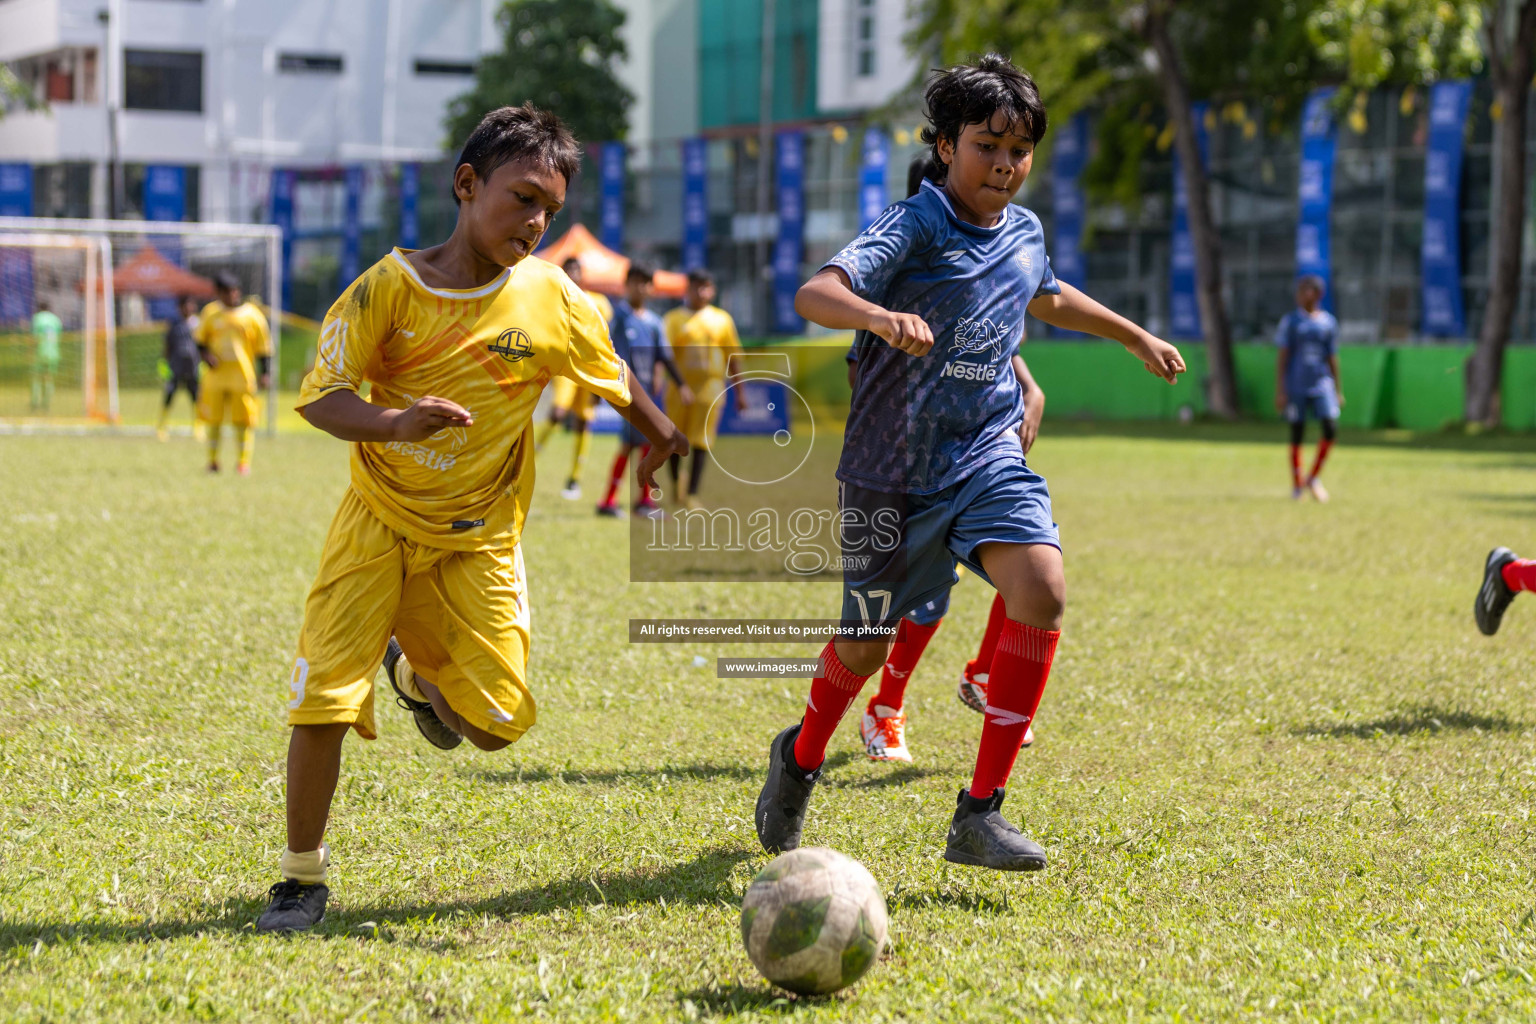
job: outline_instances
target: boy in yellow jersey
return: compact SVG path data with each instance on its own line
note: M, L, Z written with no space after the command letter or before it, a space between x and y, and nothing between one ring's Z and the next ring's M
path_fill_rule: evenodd
M558 268L530 255L560 207L579 162L578 142L554 115L525 106L491 111L470 135L452 178L458 221L447 242L422 251L395 250L353 282L326 316L314 369L304 381L298 407L308 422L352 444L351 485L334 517L309 598L290 679L286 846L278 882L256 927L267 932L311 928L325 913L328 852L322 843L347 731L374 738L373 678L387 650L389 679L430 740L446 747L462 737L483 750L499 750L521 737L537 717L525 670L530 638L528 592L519 543L534 487L533 420L541 390L561 375L609 400L651 440L652 454L638 468L643 488L668 455L688 452L687 441L639 387L631 391L628 369L614 354L599 310Z
M552 384L552 399L547 420L536 437L535 452L541 450L554 430L563 422L576 434L572 466L560 496L568 500L578 500L581 496L580 479L591 438L591 426L596 414L595 398L591 392L581 388L568 378L556 377ZM600 293L583 290L597 307L605 323L612 322L613 312L609 299ZM562 268L579 288L582 284L582 268L579 260L573 256L564 261Z
M685 498L679 484L680 458L673 458L670 468L676 501L689 507L696 506L702 472L719 425L722 408L717 400L723 394L728 379L735 380L731 359L741 348L734 321L730 314L713 304L717 292L713 275L704 269L689 271L683 306L668 313L664 322L668 341L685 382L693 394L693 402L684 402L676 384L669 387L665 406L683 428L693 452ZM740 388L735 392L738 411L745 411L745 393Z
M218 472L220 437L226 413L234 426L239 451L237 469L241 475L249 475L258 411L257 388L266 389L270 372L271 342L267 319L255 305L245 301L238 281L232 274L220 273L214 278L218 298L203 308L195 335L196 344L209 369L201 378L200 415L208 427L209 472Z

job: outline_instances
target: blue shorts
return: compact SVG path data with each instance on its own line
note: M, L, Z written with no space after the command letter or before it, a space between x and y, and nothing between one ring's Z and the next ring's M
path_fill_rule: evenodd
M1341 414L1335 386L1331 380L1326 380L1313 388L1311 393L1302 396L1298 399L1293 397L1289 399L1285 412L1285 417L1288 422L1294 424L1304 422L1309 417L1321 420L1337 420Z
M948 592L958 580L954 567L961 562L990 584L975 551L986 542L1060 545L1058 528L1053 519L1046 480L1028 468L1022 458L1002 458L989 463L961 482L931 495L892 494L845 482L840 489L844 591L841 618L845 625L893 625L909 612L914 621L930 624L947 610Z

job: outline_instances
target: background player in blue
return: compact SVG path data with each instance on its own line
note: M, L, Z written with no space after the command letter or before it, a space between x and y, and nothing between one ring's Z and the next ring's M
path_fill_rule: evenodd
M1290 456L1294 498L1300 499L1307 490L1320 502L1328 501L1328 494L1318 478L1336 435L1336 424L1343 402L1337 353L1337 320L1319 306L1325 293L1325 282L1314 274L1299 278L1296 293L1297 308L1282 319L1277 332L1278 355L1277 370L1276 406L1290 424ZM1310 472L1304 482L1301 472L1301 449L1308 415L1319 419L1322 434Z
M653 293L655 269L643 263L631 262L625 280L625 298L614 305L614 315L608 326L615 351L630 367L632 378L654 398L661 394L663 370L673 379L687 402L692 400L673 357L661 318L646 306ZM619 516L623 513L616 499L631 453L640 446L642 459L649 447L645 436L625 423L621 430L619 451L612 466L604 500L596 509L598 515ZM650 494L642 493L633 512L646 517L660 515L660 509Z
M1029 174L1035 145L1046 133L1047 118L1033 81L1002 56L938 72L927 85L925 142L932 146L944 180L893 206L800 289L795 306L801 316L828 327L859 331L858 379L839 468L844 554L869 553L872 568L845 576L843 621L888 625L952 587L956 559L998 587L1008 615L992 666L982 734L971 784L960 791L943 855L949 861L1004 870L1044 868L1045 852L1000 815L1004 786L1046 683L1060 630L1065 592L1062 558L1045 481L1027 467L1015 430L1023 414L1020 386L1008 366L1022 336L1025 311L1050 324L1118 340L1153 373L1171 382L1186 368L1177 349L1053 278L1039 220L1011 201ZM754 818L759 840L769 852L797 848L828 740L867 679L885 660L891 640L841 637L825 646L802 721L776 735Z

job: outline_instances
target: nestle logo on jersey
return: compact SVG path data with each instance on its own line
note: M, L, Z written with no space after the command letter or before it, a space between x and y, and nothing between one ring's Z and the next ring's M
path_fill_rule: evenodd
M513 362L519 361L532 355L534 350L527 332L517 328L509 328L501 333L495 343L487 345L488 350L499 355L505 360Z
M997 369L995 365L979 363L959 362L953 362L945 365L940 374L941 378L946 377L962 380L991 382L996 379Z

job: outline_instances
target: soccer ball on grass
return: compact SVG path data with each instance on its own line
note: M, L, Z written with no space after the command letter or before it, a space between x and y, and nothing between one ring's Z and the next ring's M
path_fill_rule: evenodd
M810 995L831 993L854 983L870 968L887 944L888 918L884 898L871 874L859 862L828 848L811 847L794 850L775 858L753 880L743 902L741 924L743 942L754 965L771 982L793 992Z

